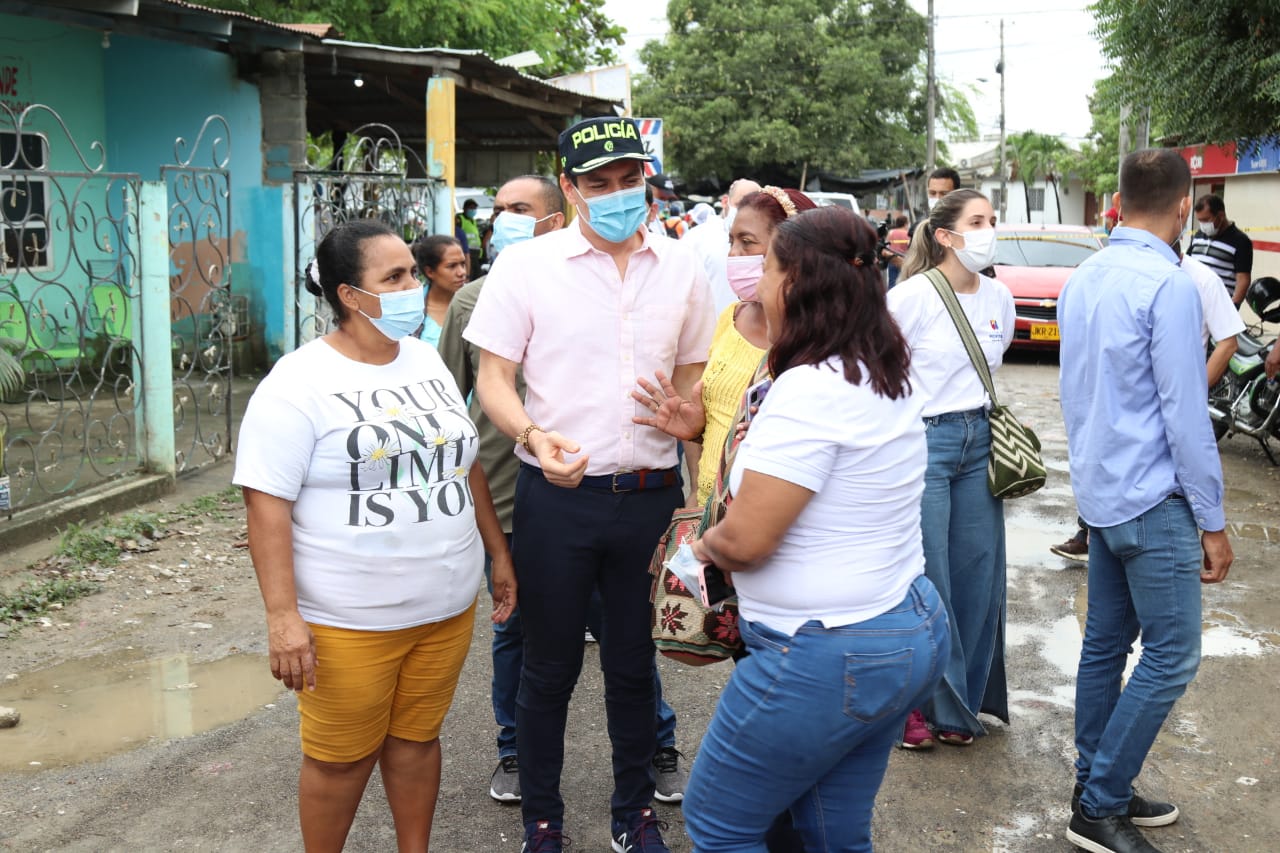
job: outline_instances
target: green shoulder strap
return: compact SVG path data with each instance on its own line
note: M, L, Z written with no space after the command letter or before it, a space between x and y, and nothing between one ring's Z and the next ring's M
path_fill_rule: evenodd
M935 267L928 270L925 274L935 288L947 309L964 344L973 365L981 379L994 407L999 406L987 362L971 326L951 286L942 271Z

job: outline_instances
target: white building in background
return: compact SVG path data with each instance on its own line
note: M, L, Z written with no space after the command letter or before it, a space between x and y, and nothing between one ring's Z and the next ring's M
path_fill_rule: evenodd
M1006 181L1007 200L1001 221L1009 223L1064 224L1096 226L1101 211L1092 193L1086 193L1079 176L1063 176L1057 181L1035 180L1026 185L1022 180ZM978 189L990 198L998 214L1000 209L999 139L985 139L973 142L948 143L948 160L960 174L962 186Z

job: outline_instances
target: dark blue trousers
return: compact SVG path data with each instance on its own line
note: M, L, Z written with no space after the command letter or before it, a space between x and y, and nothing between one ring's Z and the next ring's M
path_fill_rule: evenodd
M582 666L584 647L583 628L593 590L598 589L604 623L599 641L614 783L611 809L614 819L624 820L649 805L655 789L651 765L656 746L655 724L654 649L650 632L650 577L647 570L654 548L683 497L679 486L620 493L587 486L567 490L548 483L538 470L523 465L517 481L513 522L513 551L524 637L524 659L516 706L523 822L562 821L564 808L560 788L568 705Z

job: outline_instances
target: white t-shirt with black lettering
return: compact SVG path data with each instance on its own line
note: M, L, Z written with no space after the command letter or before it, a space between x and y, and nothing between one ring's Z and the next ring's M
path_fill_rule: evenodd
M432 346L414 338L405 338L393 363L374 365L350 360L320 338L281 358L253 394L240 429L233 482L292 502L294 569L300 614L311 623L361 630L392 630L443 620L465 611L475 599L483 571L483 547L478 533L468 475L478 448L477 432L453 378Z
M742 618L760 622L789 636L812 619L829 628L854 624L879 616L900 602L924 566L920 517L927 453L920 396L913 394L892 401L873 392L863 368L861 385L848 383L839 357L824 364L790 368L775 380L738 451L730 477L730 488L737 494L746 469L794 483L815 493L773 553L759 569L734 574Z
M990 400L945 304L926 275L921 273L899 282L887 295L888 306L911 349L911 380L914 391L925 396L923 417L988 407ZM976 335L993 378L1002 363L1004 351L1013 343L1015 328L1015 305L1008 287L997 280L979 275L979 289L974 293L956 293L957 298Z

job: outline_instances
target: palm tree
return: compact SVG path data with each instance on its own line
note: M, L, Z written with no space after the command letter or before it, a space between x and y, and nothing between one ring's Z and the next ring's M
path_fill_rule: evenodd
M1074 166L1078 156L1060 138L1031 131L1027 131L1010 138L1009 143L1012 150L1014 176L1023 182L1028 222L1030 222L1030 207L1029 184L1042 177L1053 186L1058 223L1061 224L1061 211L1058 187L1059 178Z

